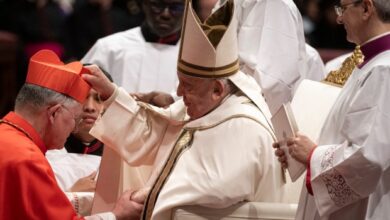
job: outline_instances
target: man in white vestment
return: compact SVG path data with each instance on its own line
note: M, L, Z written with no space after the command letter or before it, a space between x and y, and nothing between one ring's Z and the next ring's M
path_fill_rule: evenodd
M376 220L388 219L390 215L389 205L390 201L390 137L388 133L390 127L389 106L390 86L390 2L386 0L341 0L335 8L338 16L337 21L345 26L348 41L361 45L361 50L364 56L364 62L355 68L341 92L330 112L321 132L319 139L314 143L301 133L289 141L289 152L297 160L307 165L306 187L302 192L296 218L308 220L314 219L351 220L369 219ZM285 167L286 165L284 153L279 148L276 152Z
M134 93L138 92L142 93L154 91L159 91L167 93L172 93L176 87L178 82L176 71L176 66L179 46L178 42L180 38L180 30L184 8L184 0L170 0L169 2L161 0L144 0L142 3L145 16L145 21L141 26L122 32L116 33L112 35L99 39L83 58L81 62L88 63L92 63L100 66L112 75L114 81L128 92Z
M166 109L157 108L147 104L135 101L125 90L109 83L96 66L88 67L92 73L83 77L99 92L109 105L104 115L97 122L90 132L118 153L133 167L146 164L153 165L153 171L145 187L144 196L140 193L134 194L133 199L139 202L142 197L146 198L142 219L157 219L165 220L171 218L173 208L185 205L198 205L215 208L223 208L244 201L281 202L284 191L282 169L273 154L270 144L274 141L273 131L269 123L270 114L259 87L253 78L239 71L237 48L236 24L233 1L229 1L204 22L200 23L191 5L191 1L187 1L178 65L179 86L176 93L184 98L174 103Z

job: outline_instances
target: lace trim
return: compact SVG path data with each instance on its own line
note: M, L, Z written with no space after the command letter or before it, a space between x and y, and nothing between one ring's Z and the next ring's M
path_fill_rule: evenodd
M334 153L336 148L337 147L333 146L329 148L325 151L324 157L321 163L321 168L322 170L326 170L332 167L333 167L333 165Z
M326 187L329 195L333 202L338 206L343 206L352 202L359 198L359 195L351 189L351 188L346 182L343 176L335 169L330 169L334 167L333 166L334 155L336 147L335 146L328 148L321 163L322 170L328 170L320 176Z
M338 206L343 206L357 200L360 196L352 190L346 182L344 178L337 170L333 169L328 172L322 175L321 174L321 178L324 182L327 188L328 193L333 202Z

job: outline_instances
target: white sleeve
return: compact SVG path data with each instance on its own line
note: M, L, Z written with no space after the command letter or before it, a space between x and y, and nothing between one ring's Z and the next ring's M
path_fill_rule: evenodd
M348 205L368 197L372 193L379 187L383 173L389 167L390 149L388 145L390 142L390 137L387 132L390 130L390 106L388 103L388 95L390 92L390 79L389 75L390 71L389 67L380 67L372 70L365 79L360 80L359 89L352 94L348 104L348 109L344 118L339 132L344 139L343 143L339 144L332 144L320 146L314 151L310 161L311 179L311 183L317 208L321 216L327 215L336 211Z
M136 166L141 165L149 165L153 163L157 152L156 147L166 132L168 124L168 120L166 120L144 107L140 107L134 99L123 89L120 88L116 90L117 94L112 103L110 104L102 117L97 119L95 125L90 131L90 133L101 141L107 146L115 150L128 164Z
M238 31L238 36L239 56L242 67L242 71L253 76L261 87L272 114L284 103L292 100L294 87L300 76L300 65L305 65L305 42L301 15L292 1L270 0L264 1L243 1L241 8L242 12L238 18L241 25Z
M94 197L94 193L92 192L65 192L65 194L68 198L74 208L77 213L83 216L88 215L90 215L92 209L92 205Z

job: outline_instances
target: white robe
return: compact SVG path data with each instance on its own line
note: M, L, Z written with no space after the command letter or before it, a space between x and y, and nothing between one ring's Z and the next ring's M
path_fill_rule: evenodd
M240 63L242 71L253 76L259 84L262 89L268 105L272 114L284 103L292 100L293 94L299 80L307 68L306 57L305 41L302 18L296 6L292 0L235 0L235 8L238 21L238 42ZM224 0L220 0L220 3L216 5L217 9Z
M171 93L175 91L178 83L176 67L178 54L179 44L171 45L156 43L150 43L145 41L142 35L140 26L126 31L121 32L99 39L83 58L81 61L84 63L92 63L98 65L111 74L115 83L120 86L126 89L127 92L144 92L159 91Z
M303 71L301 75L302 75L301 80L305 79L309 79L315 81L319 81L323 80L326 76L327 73L326 73L324 64L321 57L320 56L319 52L314 48L308 44L306 44L306 55L307 53L306 60L305 71Z
M273 154L272 144L274 140L269 126L260 110L252 104L246 96L234 94L229 97L218 107L210 113L194 121L186 121L185 107L181 99L166 109L160 109L136 102L121 89L117 89L114 102L109 106L104 115L91 130L92 134L104 142L106 146L113 147L131 166L138 166L144 164L153 164L153 172L147 184L151 186L165 163L182 129L195 129L191 147L183 152L160 193L155 206L152 219L170 219L174 207L186 205L200 205L209 207L222 208L243 201L253 201L280 202L284 193L281 169Z
M390 128L390 107L389 103L390 87L390 50L376 56L360 69L355 69L339 96L330 113L320 135L318 147L314 151L310 161L311 171L311 181L314 197L308 194L305 187L302 193L296 219L323 219L342 220L351 219L355 220L364 219L388 219L390 215L390 172L389 168L390 162L390 136L388 132Z
M46 157L50 164L52 168L56 178L58 184L63 191L67 191L81 178L85 177L89 175L93 172L98 170L100 163L101 157L99 156L86 154L68 153L65 148L58 150L48 150L46 153Z
M92 204L94 196L94 192L68 192L69 189L81 178L85 177L89 175L93 172L98 170L100 163L101 157L99 156L86 154L68 153L65 148L58 150L48 150L45 155L49 163L52 168L59 187L62 189L78 213L83 216L91 215Z

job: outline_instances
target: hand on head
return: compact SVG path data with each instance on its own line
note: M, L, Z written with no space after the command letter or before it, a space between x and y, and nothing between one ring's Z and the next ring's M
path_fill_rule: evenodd
M107 99L114 93L115 89L115 85L112 83L110 81L104 74L97 65L90 65L90 66L86 66L84 67L90 71L90 73L88 74L84 74L83 73L82 78L90 84L92 88L96 90L100 95L101 99L104 101Z

